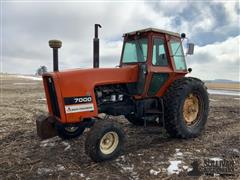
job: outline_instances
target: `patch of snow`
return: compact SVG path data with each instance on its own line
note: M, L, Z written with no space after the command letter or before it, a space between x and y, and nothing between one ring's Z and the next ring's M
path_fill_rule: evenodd
M210 94L223 95L238 96L240 96L240 91L236 91L226 90L218 90L208 89L208 93Z
M194 150L197 152L201 152L202 151L198 149Z
M40 99L36 99L39 101L46 101L46 98L38 98Z
M170 161L170 164L168 168L167 169L168 175L175 174L173 173L178 174L180 174L178 173L182 170L179 168L179 165L183 162L178 160L176 161L175 159L174 161Z
M36 85L38 83L13 83L13 85Z
M53 142L41 142L40 147L51 147L55 146L55 143Z
M60 171L66 170L65 169L65 167L63 165L59 164L57 166L57 170Z
M70 175L73 176L77 176L84 177L86 176L82 173L75 172L71 172Z
M236 100L240 100L240 98L233 98Z
M156 171L156 170L151 169L150 172L151 175L153 175L157 176L161 171L161 170Z
M67 142L63 141L62 143L65 147L66 146L64 150L65 151L69 150L71 147L71 145Z
M167 170L164 168L161 169L162 172L166 172Z
M217 102L218 100L213 99L209 99L210 101Z
M174 157L176 157L180 158L180 157L184 155L182 154L184 153L180 152L180 149L174 149L176 150L176 154L175 152Z
M152 156L149 158L153 159L156 157Z
M183 165L183 169L186 170L190 167Z
M174 155L178 156L182 156L184 154L182 152L178 152Z
M37 174L42 175L48 174L52 172L53 172L53 170L48 168L38 168L37 173Z
M144 154L140 153L139 152L138 156L142 156Z
M234 152L239 153L239 150L235 148L231 150Z
M21 78L34 80L41 81L42 81L42 77L32 76L28 76L18 75L17 77Z
M55 144L58 139L57 138L59 137L55 137L45 140L41 141L40 147L51 147L55 146Z
M125 172L133 172L134 167L133 163L132 165L126 166L124 166L120 165Z
M0 129L0 134L2 132L6 132L6 130L4 129Z
M215 161L222 161L222 159L218 157L213 157L215 158L210 158L210 160Z
M188 168L187 171L188 172L192 171L194 169L192 168Z
M121 156L120 157L123 162L126 162L125 156L123 155Z
M121 157L124 159L124 162L120 160L117 162L116 163L116 164L120 170L121 173L126 174L124 173L129 173L132 178L132 179L137 180L139 180L139 176L137 172L135 171L134 170L134 164L131 164L127 162L126 161L124 156Z

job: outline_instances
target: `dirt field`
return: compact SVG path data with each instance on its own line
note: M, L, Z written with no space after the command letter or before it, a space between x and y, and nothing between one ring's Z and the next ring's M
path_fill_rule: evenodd
M125 153L115 160L102 163L93 163L90 159L84 152L84 142L86 134L77 139L67 141L63 141L57 137L48 140L42 141L36 136L35 116L41 113L46 113L47 109L41 81L35 81L27 79L21 79L8 76L4 76L2 80L2 97L0 103L0 179L98 179L102 180L109 179L193 179L186 172L191 170L191 163L196 160L203 161L204 159L217 158L234 160L235 175L227 177L211 176L200 176L200 178L207 179L240 179L240 117L240 101L239 96L232 96L210 95L210 112L208 121L205 130L201 136L195 139L186 140L170 139L163 129L158 127L136 127L132 125L122 117L117 118L124 128L127 138Z
M217 89L228 90L232 90L239 91L240 89L240 83L206 83L206 86L210 89Z

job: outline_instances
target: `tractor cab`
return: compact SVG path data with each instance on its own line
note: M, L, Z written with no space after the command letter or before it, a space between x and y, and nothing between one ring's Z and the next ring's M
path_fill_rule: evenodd
M137 89L137 94L141 94L141 97L152 96L161 96L164 92L166 88L172 81L176 79L187 74L187 68L183 49L182 44L182 40L180 34L163 30L152 28L149 28L141 30L123 34L124 40L123 47L120 64L120 67L124 67L130 65L139 65L139 70L138 81L136 89Z

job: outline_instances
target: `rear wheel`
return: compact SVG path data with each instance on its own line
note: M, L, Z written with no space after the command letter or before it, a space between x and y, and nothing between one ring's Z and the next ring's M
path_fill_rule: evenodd
M124 145L124 140L125 138L123 130L115 123L98 120L100 121L96 122L89 132L88 131L87 137L85 143L85 149L86 153L90 156L93 161L97 162L109 160L115 158L123 151Z
M60 138L65 139L70 139L78 137L84 132L85 128L85 126L84 125L74 124L65 124L67 125L57 123L55 127L56 127L57 133Z
M164 99L165 113L165 126L168 133L173 137L186 138L190 138L197 137L201 132L203 130L207 120L209 108L208 94L205 87L203 82L198 79L194 78L182 78L173 82L173 83L169 88L165 95Z

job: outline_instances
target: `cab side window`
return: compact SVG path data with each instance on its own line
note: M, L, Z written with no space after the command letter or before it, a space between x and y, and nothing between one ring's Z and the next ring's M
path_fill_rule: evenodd
M185 62L183 50L181 44L181 42L179 41L171 40L170 43L171 50L171 54L173 57L176 69L177 70L186 70L187 66L186 68L186 64Z
M155 38L153 42L153 49L152 60L152 64L156 66L168 66L168 62L166 54L165 45L164 47L164 42L163 40L159 38Z

